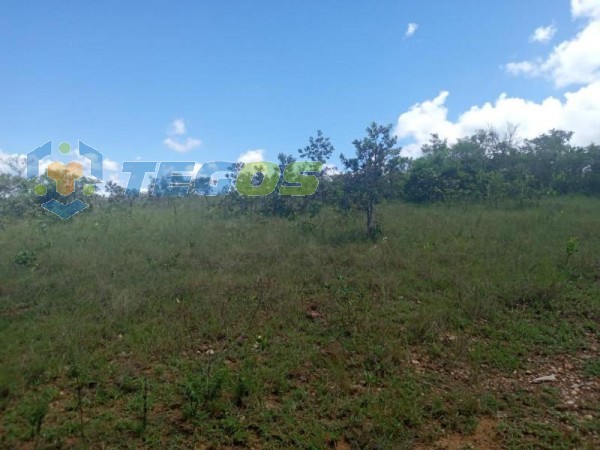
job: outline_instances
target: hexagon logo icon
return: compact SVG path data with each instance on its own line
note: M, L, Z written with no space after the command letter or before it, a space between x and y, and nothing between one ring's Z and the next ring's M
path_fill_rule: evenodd
M76 181L84 176L84 168L82 164L76 161L72 161L66 164L54 161L47 166L47 177L54 182L59 199L53 198L41 204L42 207L64 220L68 219L87 208L88 204L79 199L66 203L59 201L60 197L67 197L76 191ZM51 155L52 151L51 141L27 154L27 180L40 176L40 161ZM102 180L102 154L79 140L79 155L89 160L91 164L90 175L98 180ZM47 195L47 186L43 184L37 184L34 189L35 195L42 196ZM66 155L71 152L71 146L64 141L59 147L60 154ZM83 190L84 195L89 195L94 192L94 185L84 185Z

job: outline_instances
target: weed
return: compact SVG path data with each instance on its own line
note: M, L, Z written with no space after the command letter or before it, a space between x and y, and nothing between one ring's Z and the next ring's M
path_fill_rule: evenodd
M598 357L587 360L584 367L584 372L587 376L594 377L600 377L600 358L599 359Z
M22 250L15 255L11 260L14 264L25 267L36 267L36 261L37 257L35 252L31 250Z
M569 261L575 254L579 252L580 248L580 243L578 238L576 237L571 237L567 242L565 248L565 265L568 265Z

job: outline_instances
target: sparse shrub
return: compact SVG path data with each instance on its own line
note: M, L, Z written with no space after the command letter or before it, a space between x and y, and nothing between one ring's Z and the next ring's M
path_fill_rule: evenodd
M215 374L207 373L200 375L190 375L182 385L182 391L186 401L184 409L184 415L189 418L195 421L201 417L202 413L209 415L217 409L217 405L215 404L221 395L227 374L225 370L218 370L213 373Z
M36 267L36 261L37 257L35 252L31 250L22 250L12 257L12 262L17 265L25 267Z
M40 438L44 420L48 412L49 405L54 397L55 393L54 389L45 389L44 391L35 393L21 404L23 414L27 419L31 428L31 437L36 438L36 442L38 442Z
M580 248L580 243L578 238L576 237L571 237L567 242L565 248L566 256L565 261L565 263L567 266L572 256L579 252Z

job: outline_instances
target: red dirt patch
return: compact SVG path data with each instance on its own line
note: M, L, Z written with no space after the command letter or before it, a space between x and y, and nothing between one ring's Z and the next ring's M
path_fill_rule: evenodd
M492 419L483 417L480 421L473 434L469 436L457 434L452 434L441 438L431 444L415 446L414 450L461 450L465 449L482 450L500 450L503 448L500 443L500 439L497 434L496 429L496 422Z

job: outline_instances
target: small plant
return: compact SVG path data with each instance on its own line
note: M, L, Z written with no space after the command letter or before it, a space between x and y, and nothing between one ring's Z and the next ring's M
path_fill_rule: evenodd
M178 263L181 253L178 252L173 255L172 255L162 264L163 268L168 269L170 269L176 267Z
M83 435L84 426L83 409L83 396L84 382L81 371L75 362L72 362L70 368L69 373L70 377L75 380L75 385L76 403L77 401L76 407L79 416L80 434Z
M572 237L567 241L565 250L566 252L565 264L568 265L570 259L574 254L578 253L580 248L580 244L578 238L576 237Z
M594 377L600 377L600 358L589 359L585 364L584 368L584 372L587 376Z
M317 230L318 226L314 222L309 219L303 219L305 220L300 220L297 222L297 226L301 232L309 234L309 233L313 233Z
M356 332L364 319L366 312L365 296L363 291L348 283L344 276L338 275L336 284L325 284L325 288L333 295L335 308L334 315L345 334L349 336Z
M36 259L36 255L34 251L28 250L23 250L18 253L12 258L12 262L20 266L27 267L35 267Z
M148 395L148 382L145 376L142 381L142 432L145 432L147 426L148 420L148 412L149 408Z
M201 408L210 409L211 403L215 402L221 395L225 379L225 371L218 371L213 375L207 374L203 376L189 376L182 387L183 394L186 400L186 404L184 410L184 415L189 418L194 422L200 418L200 414Z
M150 384L147 377L145 376L139 378L135 377L132 386L134 389L134 395L129 404L132 410L136 412L137 420L130 422L129 429L132 431L145 441L148 439L146 432L148 428L149 415L152 405L152 400L150 396Z
M183 394L186 400L186 403L184 409L184 415L188 418L192 419L193 424L198 417L198 413L200 402L200 398L197 386L193 379L189 379L183 384L182 388Z
M29 401L24 402L23 406L23 411L31 427L31 436L36 438L36 447L37 447L40 439L43 422L47 414L49 405L55 393L51 390L47 390L37 395Z
M373 227L369 233L369 238L370 236L371 240L376 241L380 239L383 235L383 230L382 226L378 223L375 223Z
M245 399L249 396L250 392L250 388L246 379L244 376L239 376L235 384L234 389L234 397L233 401L237 407L243 407Z
M32 436L39 436L41 432L42 424L48 410L48 402L44 399L39 399L31 405L29 411L28 419L32 428Z

